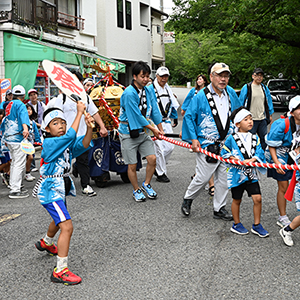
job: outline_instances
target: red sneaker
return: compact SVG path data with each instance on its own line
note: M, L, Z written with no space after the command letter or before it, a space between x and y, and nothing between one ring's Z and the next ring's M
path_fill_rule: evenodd
M49 255L53 256L57 255L58 251L57 252L57 247L53 242L50 246L45 243L44 239L41 239L41 240L35 243L35 247L40 251L44 251L46 250L49 254Z
M60 272L56 273L56 269L58 269L55 267L51 276L51 282L58 283L62 283L65 285L74 285L78 284L82 281L81 277L78 276L71 272L67 267L65 268Z

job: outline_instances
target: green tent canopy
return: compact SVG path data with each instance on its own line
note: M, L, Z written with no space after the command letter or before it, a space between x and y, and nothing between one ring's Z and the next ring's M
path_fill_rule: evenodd
M79 66L82 71L84 65L93 65L99 58L102 63L108 62L116 67L112 72L117 77L117 73L125 73L126 65L117 61L97 54L70 48L42 41L36 40L32 38L25 38L4 31L4 51L5 73L5 78L11 78L12 86L19 84L23 85L27 91L34 86L36 76L38 68L40 62L46 59L68 65L74 65Z

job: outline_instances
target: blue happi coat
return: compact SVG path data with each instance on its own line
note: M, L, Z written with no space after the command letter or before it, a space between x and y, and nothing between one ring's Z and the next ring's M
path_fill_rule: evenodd
M227 164L229 168L227 175L228 190L229 189L240 185L250 180L249 179L248 176L244 173L242 168L238 166L236 167L232 164ZM245 159L240 149L232 135L230 135L226 140L224 145L221 151L221 156L227 159L233 156L239 159L239 160L244 161ZM255 154L251 158L255 157L259 163L264 163L266 162L263 149L262 150L260 142L258 136L256 134L256 145ZM254 176L252 182L258 182L258 174L257 170L259 170L262 174L266 174L266 169L262 168L251 168Z
M8 103L5 109L5 117L2 122L1 126L3 134L3 140L8 143L20 143L23 139L23 128L22 124L26 124L29 128L30 124L27 109L24 103L17 99L14 99Z
M276 148L276 152L278 159L281 164L286 164L288 160L290 148L292 143L293 137L291 126L289 126L289 130L285 133L284 133L286 129L286 124L285 119L278 119L272 123L270 131L266 136L265 140L267 145ZM273 163L273 161L270 153L268 147L266 148L265 154L266 158L269 163ZM291 120L291 116L289 119Z
M261 84L262 88L268 104L269 109L269 113L271 116L274 112L273 104L271 94L269 88L263 84ZM242 105L246 107L247 107L247 102L249 101L248 96L248 86L246 83L242 88L239 96L239 100L241 104Z
M61 175L70 172L72 158L76 157L85 152L93 146L92 141L88 148L84 148L82 141L85 136L76 137L76 131L71 127L64 136L45 138L41 155L41 162L40 175L44 178L38 188L38 192L37 195L42 205L60 200L65 200L65 188L64 179ZM72 178L70 176L71 183L71 187L69 195L76 196L76 190ZM61 177L46 177L49 175L57 175Z
M198 92L196 96L194 96L190 103L183 119L182 132L182 139L190 143L192 139L198 139L202 148L214 143L214 140L219 140L220 136L215 122L213 116L211 109L206 96L203 89ZM235 109L240 107L238 98L233 88L227 86L226 89L231 101L231 112ZM230 127L227 136L233 132L234 126L230 120Z
M139 96L135 88L131 85L126 88L121 97L120 102L120 114L119 116L120 124L118 129L120 133L125 134L129 134L129 126L131 130L139 129L139 132L143 132L144 127L151 123L146 119L149 119L153 120L154 124L157 125L162 122L161 114L156 101L148 89L145 89L147 102L147 108L146 117L143 116L139 108L140 100Z
M196 90L195 86L194 88L192 88L186 97L181 107L182 110L186 111L192 99L195 96Z
M37 142L37 143L41 143L41 140L37 126L35 121L31 120L30 119L29 134L28 140L32 143Z

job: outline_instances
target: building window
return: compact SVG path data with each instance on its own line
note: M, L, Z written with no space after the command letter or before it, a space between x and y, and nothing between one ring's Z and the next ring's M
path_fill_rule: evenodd
M130 1L126 1L125 3L126 9L126 29L131 30L132 28L132 20L131 13L132 15L131 8L131 3Z
M149 27L150 16L149 15L149 6L144 4L140 3L140 25L145 27Z
M117 0L117 26L121 28L125 27L124 26L123 8L123 0Z
M77 15L76 12L77 8L76 5L76 1L74 0L61 0L59 1L58 2L58 11L69 15L75 16ZM52 2L51 0L47 2Z
M161 34L161 26L159 25L157 25L157 34Z

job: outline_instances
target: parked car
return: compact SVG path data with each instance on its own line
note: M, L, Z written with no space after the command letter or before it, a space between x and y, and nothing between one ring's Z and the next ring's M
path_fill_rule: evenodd
M274 108L287 109L290 99L297 95L300 95L300 89L299 85L295 80L291 79L284 79L280 78L282 79L271 79L267 82L267 86L269 89L272 97L273 103Z

